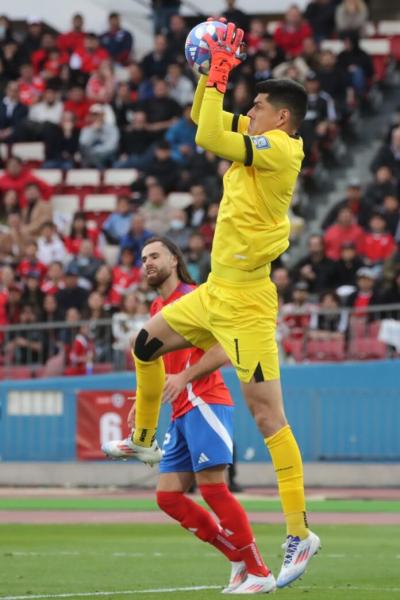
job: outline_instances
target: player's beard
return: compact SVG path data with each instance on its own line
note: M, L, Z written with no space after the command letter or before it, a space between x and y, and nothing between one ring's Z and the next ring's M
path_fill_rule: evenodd
M170 277L171 273L166 267L161 269L153 270L148 274L146 274L147 280L149 284L152 288L158 288Z

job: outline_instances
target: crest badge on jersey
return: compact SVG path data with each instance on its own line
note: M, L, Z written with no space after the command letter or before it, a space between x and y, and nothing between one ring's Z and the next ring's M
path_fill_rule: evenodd
M267 137L263 136L250 136L251 139L257 149L261 150L271 148L271 145Z

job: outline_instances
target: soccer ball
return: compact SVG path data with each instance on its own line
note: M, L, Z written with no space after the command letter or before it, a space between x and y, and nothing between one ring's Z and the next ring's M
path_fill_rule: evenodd
M224 23L219 21L206 21L195 26L188 35L185 44L185 54L188 64L195 72L206 75L209 73L210 65L210 55L208 45L202 38L208 33L214 40L217 40L217 29L221 29L226 30L228 26Z

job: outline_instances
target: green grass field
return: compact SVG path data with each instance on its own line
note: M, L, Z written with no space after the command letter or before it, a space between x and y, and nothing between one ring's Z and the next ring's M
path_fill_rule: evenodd
M222 586L227 582L229 565L212 547L202 543L175 525L144 525L0 525L0 598L67 598L72 599L101 597L116 600L130 597L151 600L174 598L185 600L208 600L220 598L220 589L181 590L186 587L201 586ZM314 559L307 575L292 588L279 591L275 597L290 600L391 600L400 597L400 550L398 533L392 526L318 526L318 532L322 538L323 551ZM281 526L262 525L254 527L261 550L276 574L280 565L283 530Z

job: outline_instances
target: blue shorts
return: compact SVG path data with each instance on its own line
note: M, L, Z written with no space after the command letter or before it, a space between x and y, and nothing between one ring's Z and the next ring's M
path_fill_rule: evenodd
M233 448L233 406L214 404L202 404L195 407L181 417L171 422L166 433L162 449L163 457L160 463L160 473L183 472L197 472L214 466L232 464Z

